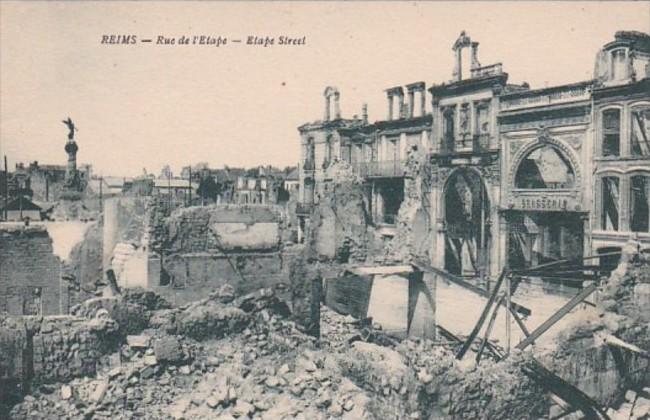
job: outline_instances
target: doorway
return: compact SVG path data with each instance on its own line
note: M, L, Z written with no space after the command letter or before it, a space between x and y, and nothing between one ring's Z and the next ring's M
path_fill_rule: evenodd
M484 183L479 174L471 170L462 168L456 171L449 178L444 189L445 253L444 264L445 270L453 274L471 277L479 277L488 270L489 265L490 233L490 205Z

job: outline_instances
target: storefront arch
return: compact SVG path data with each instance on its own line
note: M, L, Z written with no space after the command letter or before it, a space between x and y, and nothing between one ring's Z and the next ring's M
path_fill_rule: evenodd
M580 162L573 149L563 142L550 136L542 129L536 141L532 141L518 150L512 160L508 174L507 185L511 191L524 188L517 187L516 182L516 176L525 160L530 157L532 153L539 149L554 150L557 154L558 158L562 159L572 171L574 179L573 186L565 189L571 189L580 190L582 183L582 175Z
M463 167L455 170L451 173L444 184L441 207L443 214L445 230L445 247L444 266L446 271L456 274L475 277L479 277L482 273L487 272L489 251L491 243L490 230L490 200L488 191L480 172L473 168Z
M572 148L561 141L550 137L543 128L538 134L537 140L531 142L516 153L508 173L509 209L506 214L507 230L507 250L508 266L512 268L520 268L533 266L563 259L580 260L584 254L584 231L586 215L582 201L582 180L580 162Z

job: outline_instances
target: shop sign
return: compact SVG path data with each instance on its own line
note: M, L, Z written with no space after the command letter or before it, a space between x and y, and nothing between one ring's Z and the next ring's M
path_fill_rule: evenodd
M578 201L573 197L564 196L534 195L524 195L522 196L515 196L512 202L513 204L512 208L519 210L534 211L576 211L580 209Z

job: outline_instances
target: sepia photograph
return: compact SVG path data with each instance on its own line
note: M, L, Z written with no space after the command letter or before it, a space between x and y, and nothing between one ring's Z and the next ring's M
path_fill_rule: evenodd
M435 420L582 420L650 420L650 1L359 1L1 0L0 5L0 419Z

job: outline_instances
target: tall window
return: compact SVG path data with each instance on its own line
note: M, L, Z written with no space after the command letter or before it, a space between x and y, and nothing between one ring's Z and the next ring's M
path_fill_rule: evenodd
M364 151L364 160L365 162L369 162L372 161L373 147L373 143L366 143L363 145Z
M632 108L631 113L631 122L630 153L634 156L650 156L650 106Z
M626 50L623 48L619 49L611 51L611 70L612 80L622 80L627 78L627 67Z
M650 176L637 175L631 177L630 188L630 230L636 232L650 232L650 213L649 209L650 203Z
M343 144L342 142L341 149L341 159L346 162L351 163L351 145L348 143Z
M443 118L444 118L443 133L443 150L452 151L454 150L455 135L454 122L454 109L448 109L444 111Z
M325 147L325 154L324 163L329 164L332 160L334 155L333 150L333 145L334 141L331 135L327 137Z
M304 169L308 170L312 170L314 169L315 151L314 139L310 137L310 138L307 139L305 156L305 160Z
M601 216L601 226L602 230L619 231L619 199L620 195L619 190L619 178L615 177L602 177L602 193Z
M477 120L476 118L477 126L476 133L481 134L485 134L489 133L489 104L480 104L477 108Z
M605 156L620 156L620 109L611 109L603 112L603 132L602 155Z
M398 136L394 138L389 138L387 144L387 152L386 161L398 161L400 158L400 140Z

